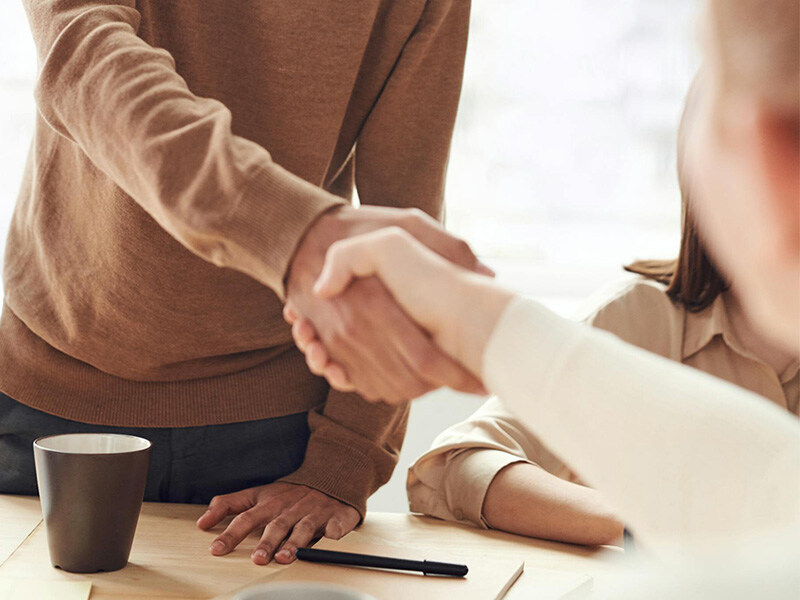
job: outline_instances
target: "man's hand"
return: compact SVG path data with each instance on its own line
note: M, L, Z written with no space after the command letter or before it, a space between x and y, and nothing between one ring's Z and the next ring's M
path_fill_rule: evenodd
M322 298L332 298L347 291L357 282L379 278L408 316L422 327L439 347L478 378L482 377L483 355L492 333L513 294L496 285L491 279L474 274L443 259L404 230L390 227L334 243L329 250L324 269L315 287L315 293ZM289 307L284 310L284 317L293 325L292 331L296 344L305 355L311 372L325 377L334 389L363 393L361 386L352 380L347 369L332 357L310 321L296 314Z
M351 531L359 522L360 516L354 508L307 486L279 482L215 497L211 500L208 510L198 519L197 524L201 529L208 530L230 515L237 515L220 535L211 543L211 553L218 556L228 554L252 532L264 528L258 544L251 554L253 562L260 565L268 564L274 558L276 562L286 564L294 561L296 548L306 546L314 539L322 535L337 540Z
M418 210L371 207L356 209L346 207L322 216L311 227L300 244L290 267L288 279L288 314L294 314L310 321L333 360L345 369L349 379L364 397L370 400L384 400L394 403L412 399L443 386L471 393L482 393L482 386L477 379L438 348L426 333L415 324L396 303L381 282L374 278L355 281L343 294L331 299L322 299L313 293L313 286L322 269L327 249L336 241L388 227L400 227L436 253L455 264L479 273L491 274L490 270L480 263L467 244L444 231L435 220Z

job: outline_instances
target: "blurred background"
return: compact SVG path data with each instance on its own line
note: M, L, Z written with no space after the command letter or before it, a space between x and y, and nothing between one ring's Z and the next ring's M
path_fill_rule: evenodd
M535 297L562 314L572 315L593 291L623 276L621 265L637 258L669 258L677 254L680 206L675 167L675 135L685 93L698 64L695 34L699 0L473 0L472 24L462 100L453 143L447 187L447 227L469 241L505 284ZM25 15L19 0L0 2L0 242L3 247L32 133L35 109L32 94L37 62ZM406 511L405 477L407 468L443 428L467 417L483 400L443 390L414 402L403 456L391 482L370 499L370 510Z

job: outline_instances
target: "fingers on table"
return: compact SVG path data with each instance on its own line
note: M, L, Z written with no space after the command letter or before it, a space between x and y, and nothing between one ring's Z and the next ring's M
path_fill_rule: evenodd
M279 531L268 543L279 547L275 554L275 560L279 563L287 563L292 562L295 558L297 548L307 546L315 539L325 526L324 519L318 514L311 514L302 518L292 527L290 532L285 532Z
M237 515L223 532L213 542L210 549L213 555L221 555L228 554L246 538L253 531L262 527L267 523L277 518L283 508L281 502L277 499L262 500L257 506L256 506Z
M358 514L354 509L317 491L311 491L292 506L287 508L267 524L259 542L252 554L253 563L265 565L273 558L279 563L286 564L294 561L297 548L308 546L318 536L327 532L329 525L341 536L352 530L357 524L359 519Z
M207 511L197 520L197 526L202 529L207 530L216 525L229 515L240 513L249 509L255 505L255 498L251 490L244 490L236 493L216 496L210 501Z

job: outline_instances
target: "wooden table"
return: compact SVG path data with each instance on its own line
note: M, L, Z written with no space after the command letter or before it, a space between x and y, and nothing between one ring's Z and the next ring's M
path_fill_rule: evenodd
M249 556L258 536L254 535L227 557L212 557L207 548L216 534L199 530L194 523L205 507L193 505L145 503L140 519L129 565L117 572L86 575L72 574L51 567L38 498L0 495L0 578L52 580L90 580L93 585L91 599L207 599L227 594L272 572L289 567L253 565ZM605 589L620 574L619 549L593 549L529 539L493 531L485 531L406 514L371 513L356 534L374 543L389 543L434 549L465 555L521 558L527 567L540 567L588 574L594 577L594 590ZM526 598L525 588L534 582L526 581L524 573L505 598L516 600Z

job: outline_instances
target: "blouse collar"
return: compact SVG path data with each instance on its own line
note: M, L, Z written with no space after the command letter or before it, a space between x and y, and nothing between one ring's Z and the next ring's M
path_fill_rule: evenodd
M705 348L715 337L720 336L725 344L732 350L738 354L763 364L763 360L751 353L742 342L731 323L725 300L727 292L717 296L711 305L699 312L693 313L686 310L685 329L683 338L682 359L685 360ZM800 369L800 359L793 361L778 377L783 385L795 377Z

